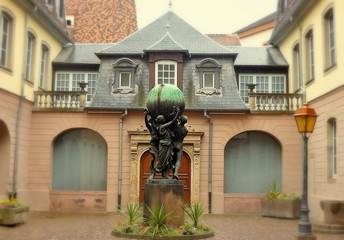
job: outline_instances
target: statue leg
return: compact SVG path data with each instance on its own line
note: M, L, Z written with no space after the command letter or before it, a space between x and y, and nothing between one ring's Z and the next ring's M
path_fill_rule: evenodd
M178 172L180 167L180 161L182 156L182 152L183 151L179 150L175 153L174 158L175 160L173 172L173 179L180 180L178 176Z
M154 166L155 158L153 154L151 154L150 169L150 177L147 179L154 179L155 175Z

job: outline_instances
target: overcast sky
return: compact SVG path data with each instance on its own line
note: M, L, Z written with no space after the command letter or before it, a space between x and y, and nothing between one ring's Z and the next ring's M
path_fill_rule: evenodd
M277 0L172 0L172 11L202 33L232 33L276 11L277 7ZM170 0L135 0L137 13L138 27L140 29L158 18L169 11L169 4Z

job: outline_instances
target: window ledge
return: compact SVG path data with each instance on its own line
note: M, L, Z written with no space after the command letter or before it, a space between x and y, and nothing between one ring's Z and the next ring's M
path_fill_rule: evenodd
M336 68L337 64L336 63L332 65L327 67L324 69L324 73L326 74L330 72L334 69Z
M211 88L201 88L200 90L199 88L198 94L209 95L218 95L222 94L222 90L221 89Z
M135 92L133 88L114 88L112 92L112 93L117 94L117 93L120 94L126 94L133 93Z
M311 79L306 82L306 86L310 85L311 84L315 81L314 77L313 79Z

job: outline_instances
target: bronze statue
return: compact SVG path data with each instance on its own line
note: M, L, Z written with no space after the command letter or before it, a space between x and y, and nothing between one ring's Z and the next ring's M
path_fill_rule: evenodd
M147 97L147 109L145 109L145 124L151 135L150 148L149 146L150 156L150 175L149 179L153 179L157 173L161 173L163 179L168 179L169 172L173 171L173 179L179 180L178 173L183 152L183 140L188 132L185 126L188 119L186 115L182 115L185 105L183 93L176 86L168 84L164 85L163 84L153 88L149 93ZM155 164L155 159L158 162Z

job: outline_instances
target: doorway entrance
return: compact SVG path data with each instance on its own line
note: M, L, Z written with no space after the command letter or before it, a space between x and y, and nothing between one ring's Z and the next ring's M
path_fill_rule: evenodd
M191 177L191 161L189 156L184 152L182 157L178 175L181 181L182 180L184 188L184 202L186 203L190 203L190 199ZM144 202L144 186L146 182L150 175L150 156L149 151L147 151L142 155L141 159L140 170L140 189L139 198L140 202ZM157 179L161 178L161 174L158 174L154 177ZM172 178L172 172L169 176L169 178Z

